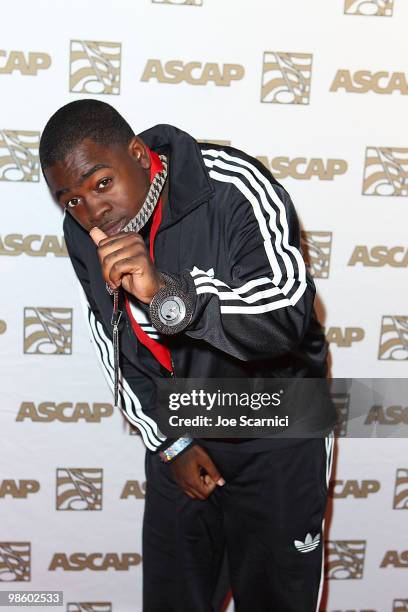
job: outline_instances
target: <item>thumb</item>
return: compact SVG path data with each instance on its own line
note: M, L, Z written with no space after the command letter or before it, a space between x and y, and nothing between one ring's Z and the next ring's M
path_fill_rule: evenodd
M202 457L201 464L205 469L207 473L210 477L217 485L222 486L225 484L225 480L222 477L219 471L209 456Z
M96 245L97 246L99 246L99 243L104 239L108 237L102 230L96 227L94 227L89 231L90 236Z

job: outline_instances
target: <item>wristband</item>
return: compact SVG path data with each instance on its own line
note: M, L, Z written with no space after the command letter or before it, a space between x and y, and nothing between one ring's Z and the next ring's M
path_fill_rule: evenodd
M175 458L194 441L194 439L186 436L184 437L178 438L175 442L164 450L160 451L159 455L161 459L164 463L169 463Z

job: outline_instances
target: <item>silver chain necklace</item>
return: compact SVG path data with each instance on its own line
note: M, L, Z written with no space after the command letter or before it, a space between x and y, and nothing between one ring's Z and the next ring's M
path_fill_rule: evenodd
M133 219L124 227L122 231L127 232L132 231L139 232L147 222L151 216L160 197L160 195L166 181L167 175L167 169L168 165L166 156L162 155L159 155L163 168L154 177L144 202L141 208Z
M150 218L158 202L167 178L168 161L165 155L159 155L162 165L162 170L156 173L152 181L143 205L134 218L129 221L122 231L127 232L133 231L138 232L144 227ZM119 331L118 327L121 318L122 312L119 308L119 289L112 290L107 283L106 286L108 293L113 296L113 308L111 320L114 356L114 406L119 408Z

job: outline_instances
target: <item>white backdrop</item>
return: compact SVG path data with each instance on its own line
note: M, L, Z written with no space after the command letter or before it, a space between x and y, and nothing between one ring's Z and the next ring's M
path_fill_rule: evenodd
M64 589L64 609L72 611L125 612L141 610L141 523L143 510L144 448L139 437L130 435L121 415L112 412L111 398L85 329L74 276L62 242L62 215L51 200L38 168L38 135L52 112L70 100L96 96L114 105L138 132L156 123L172 123L202 140L225 140L266 162L291 195L300 217L318 292L318 310L331 346L333 377L406 378L408 357L408 310L406 294L408 195L406 108L408 90L407 41L408 5L406 0L284 0L206 0L196 1L108 0L24 1L1 4L2 34L0 45L0 166L2 299L0 313L1 379L0 445L0 590ZM406 519L408 507L408 465L406 440L353 439L339 441L327 555L327 593L321 610L393 612L408 610ZM57 327L52 337L46 327L51 319ZM172 82L172 65L182 82ZM408 409L397 418L408 420Z

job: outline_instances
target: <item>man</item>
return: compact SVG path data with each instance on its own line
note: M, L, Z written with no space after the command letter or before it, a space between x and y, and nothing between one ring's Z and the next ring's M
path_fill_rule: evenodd
M313 309L315 289L300 252L298 220L288 193L258 161L235 148L198 144L190 135L169 125L158 125L137 136L119 113L105 102L84 99L65 105L52 116L41 135L40 154L43 173L53 196L65 211L64 230L69 255L87 299L87 317L97 353L126 418L139 429L146 447L145 465L147 482L143 534L143 611L148 612L197 612L213 610L212 602L225 547L227 551L231 587L237 612L308 612L318 609L322 583L322 529L331 459L332 438L294 439L255 439L166 438L159 429L155 409L156 379L165 377L210 378L326 377L326 343ZM120 381L114 350L120 332ZM111 328L112 306L115 310L116 327Z

